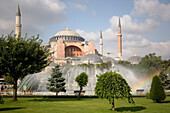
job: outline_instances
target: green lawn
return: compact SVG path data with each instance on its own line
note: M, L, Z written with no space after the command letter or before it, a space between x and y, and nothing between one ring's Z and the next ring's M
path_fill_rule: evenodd
M18 98L18 101L16 102L12 101L12 98L4 98L5 102L5 104L1 104L0 107L0 113L109 113L113 112L118 113L122 112L127 113L135 112L138 113L170 113L170 97L167 97L164 103L154 103L150 100L143 97L136 97L135 99L134 97L135 103L135 105L129 104L126 101L122 100L116 100L115 105L116 107L116 111L111 111L111 105L108 101L104 99L92 98L84 98L80 100L78 100L75 98Z

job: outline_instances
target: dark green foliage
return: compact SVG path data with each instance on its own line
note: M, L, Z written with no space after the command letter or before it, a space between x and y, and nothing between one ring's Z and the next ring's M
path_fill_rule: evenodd
M4 104L3 98L0 94L0 104Z
M140 64L131 64L130 62L126 61L118 61L115 65L119 64L120 65L121 65L135 72L138 76L138 77L142 77L157 73L158 72L165 66L167 66L168 62L167 64L167 61L162 61L161 56L156 56L156 54L154 53L150 53L150 54L145 56L145 57L142 58L141 62L138 63Z
M51 79L50 77L48 80L49 83L47 84L47 88L49 91L56 92L56 96L57 96L59 92L66 92L65 88L65 84L67 84L63 81L65 81L65 78L62 77L62 73L61 73L59 65L56 65L55 68L52 69Z
M163 86L164 86L164 89L170 89L170 79L169 81L167 73L164 67L160 72L159 75L160 78Z
M147 98L145 99L150 99L150 93L147 92L145 96Z
M4 79L5 82L12 84L14 84L14 79L10 76L5 76Z
M152 82L150 92L150 97L153 101L158 103L162 101L166 98L166 94L164 90L163 86L160 79L157 75L155 75L152 80Z
M96 67L100 69L100 70L107 69L108 69L112 66L111 62L103 62L105 63L97 64L96 63Z
M168 78L168 73L170 75L170 60L166 61L165 59L163 62L163 67L159 74L159 76L163 85L165 89L170 90L170 76Z
M129 62L127 61L118 61L118 65L119 64L126 67L131 68L134 66Z
M24 39L20 37L17 38L17 39L11 34L9 35L4 37L3 35L0 39L0 75L8 76L12 77L14 86L14 100L17 100L17 81L19 78L21 79L27 75L33 73L42 71L48 64L49 66L49 62L47 58L50 54L48 50L41 46L42 40L39 40L39 36L37 35L36 39L34 36L30 38L25 37Z
M78 84L78 85L80 88L80 89L79 93L78 98L80 98L81 92L82 90L84 89L82 88L86 86L88 81L88 77L86 73L84 72L81 73L81 74L77 76L75 80Z
M85 63L83 64L78 64L78 66L82 66L85 67L83 66L88 67L90 68L95 66L95 65L90 63L86 64Z
M131 92L131 89L125 79L119 74L115 72L108 72L106 73L105 73L99 76L97 74L97 79L98 77L97 83L95 89L95 93L96 93L98 97L103 98L105 98L109 100L109 101L112 105L112 109L114 109L114 101L115 97L116 99L120 98L123 99L127 98L129 103L134 103Z
M146 56L142 58L141 62L138 64L138 68L144 72L148 73L149 74L155 73L156 72L162 69L162 66L163 62L161 58L161 56L156 56L156 54L154 53L147 55Z

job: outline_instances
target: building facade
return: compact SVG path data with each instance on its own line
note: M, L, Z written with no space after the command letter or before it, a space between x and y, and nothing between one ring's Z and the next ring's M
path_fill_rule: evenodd
M60 31L53 36L50 40L48 44L44 44L42 45L50 50L50 52L53 52L52 57L51 55L52 62L62 65L68 63L75 63L79 61L80 61L81 57L86 55L89 54L95 54L97 53L95 49L94 41L93 40L87 41L77 33L74 31L68 29L68 27L67 26L66 30Z

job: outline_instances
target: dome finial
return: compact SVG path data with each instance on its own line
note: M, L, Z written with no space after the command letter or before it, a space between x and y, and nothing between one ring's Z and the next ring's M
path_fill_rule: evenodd
M137 56L136 52L135 55L136 56Z
M70 30L68 28L68 26L67 24L66 30Z

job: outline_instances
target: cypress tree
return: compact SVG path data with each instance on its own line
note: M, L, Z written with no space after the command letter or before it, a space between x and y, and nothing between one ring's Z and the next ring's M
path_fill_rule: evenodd
M65 87L66 82L65 84L64 80L65 82L65 78L63 76L62 78L62 73L61 73L59 65L56 65L55 68L52 69L51 79L50 77L48 80L49 83L47 83L47 89L52 92L56 92L56 96L57 96L59 92L66 92Z
M162 101L166 98L166 94L164 90L163 86L160 79L157 75L155 75L152 80L152 82L150 92L150 97L153 101L158 103Z

